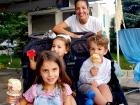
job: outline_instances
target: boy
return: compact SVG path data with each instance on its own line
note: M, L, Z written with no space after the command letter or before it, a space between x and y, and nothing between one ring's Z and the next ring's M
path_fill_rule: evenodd
M103 56L108 52L108 39L102 36L103 37L95 35L88 38L87 42L90 55L90 57L85 61L84 62L80 70L79 85L79 90L83 92L87 92L89 89L94 91L95 92L95 96L94 100L97 105L108 105L112 104L112 94L110 90L108 85L106 84L110 81L111 75L111 61Z

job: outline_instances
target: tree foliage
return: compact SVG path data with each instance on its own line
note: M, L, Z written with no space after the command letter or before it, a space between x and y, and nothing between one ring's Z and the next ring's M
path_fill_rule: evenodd
M123 14L125 24L126 28L140 28L140 0L122 0ZM114 24L114 18L112 18L111 23L110 32L110 36L111 42L110 42L111 44L110 49L111 47L111 52L116 52L116 34L114 28L115 24L114 26L115 22ZM120 27L124 28L123 25Z
M7 39L11 40L11 44L13 41L14 40L16 40L18 44L18 45L19 46L14 49L17 54L18 51L22 51L24 47L27 43L28 39L27 30L28 29L27 26L28 25L27 18L26 14L22 13L17 13L5 12L1 12L0 15L0 39Z
M116 52L116 34L114 28L115 24L115 20L114 16L111 20L110 27L111 25L110 30L110 48L111 52Z
M127 28L139 28L140 26L140 0L122 0L123 9L124 19L126 27Z
M25 14L21 13L17 13L5 12L1 12L0 15L0 38L5 39L12 39L10 40L16 39L20 40L23 39L21 40L25 39L22 37L26 37L27 35L27 19Z

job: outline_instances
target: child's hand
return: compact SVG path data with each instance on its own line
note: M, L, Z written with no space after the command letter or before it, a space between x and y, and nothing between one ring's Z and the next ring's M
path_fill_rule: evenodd
M90 72L92 76L96 76L98 72L98 68L94 66L90 69Z
M33 49L27 51L27 55L29 58L30 66L31 70L35 70L36 68L36 63L34 58L35 54L35 50Z
M11 104L15 104L17 101L18 97L13 96L9 96L9 94L7 98L7 103Z
M91 83L93 87L97 87L97 83L98 82L94 81Z
M27 55L31 61L32 58L34 61L35 51L36 50L32 49L27 51Z

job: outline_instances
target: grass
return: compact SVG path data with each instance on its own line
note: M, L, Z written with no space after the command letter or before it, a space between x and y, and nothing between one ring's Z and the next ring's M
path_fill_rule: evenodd
M0 68L8 68L6 67L13 68L20 68L21 66L21 61L19 57L14 55L11 56L11 57L7 55L1 55L0 58ZM12 58L12 62L10 64L10 62Z
M20 68L21 66L21 61L19 57L18 56L14 56L13 54L12 58L12 62L13 63L9 64L10 60L10 56L5 55L1 55L0 58L0 68L4 68L8 67L13 68ZM133 65L128 62L127 61L123 55L121 53L120 55L120 63L121 69L127 70L131 70ZM113 58L113 59L117 61L117 54L113 53L111 53Z
M128 70L132 70L132 68L134 65L129 63L125 58L122 53L121 55L120 53L120 65L121 69ZM111 53L112 56L115 61L117 61L117 54L113 53Z

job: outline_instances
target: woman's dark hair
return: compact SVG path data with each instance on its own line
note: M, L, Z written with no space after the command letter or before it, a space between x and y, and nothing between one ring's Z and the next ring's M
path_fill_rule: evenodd
M77 2L82 1L84 1L86 4L88 9L89 7L89 5L88 0L75 0L75 9L76 7Z
M71 81L69 77L68 76L65 71L65 67L63 59L60 59L59 55L52 51L44 51L40 53L37 59L36 70L36 78L35 83L41 84L45 83L44 82L40 74L40 71L44 61L53 61L58 64L60 72L59 70L59 79L58 79L56 84L57 84L63 88L65 83L71 85Z

